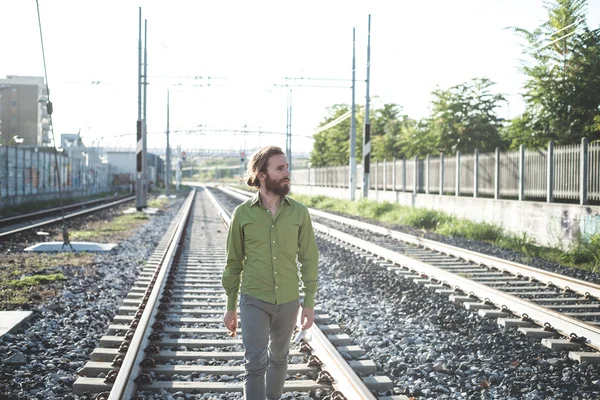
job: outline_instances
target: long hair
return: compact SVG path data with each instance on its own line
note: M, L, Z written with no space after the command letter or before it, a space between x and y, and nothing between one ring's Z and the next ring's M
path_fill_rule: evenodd
M256 152L248 162L245 178L248 186L260 188L261 184L258 175L259 172L266 173L267 171L269 158L275 155L284 155L284 153L280 147L272 146L266 146Z

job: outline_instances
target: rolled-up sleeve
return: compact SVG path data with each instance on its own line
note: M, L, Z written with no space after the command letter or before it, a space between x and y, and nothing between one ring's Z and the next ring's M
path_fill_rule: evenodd
M234 212L232 217L227 239L226 262L222 277L222 285L225 290L227 298L227 310L232 311L236 310L240 285L242 270L243 272L244 260L243 235L242 227L240 223L240 219L241 209L238 207Z
M298 260L300 264L300 274L304 295L304 308L314 308L315 300L315 296L318 286L318 250L313 228L308 209L304 208L304 215L302 223L299 230L298 256Z

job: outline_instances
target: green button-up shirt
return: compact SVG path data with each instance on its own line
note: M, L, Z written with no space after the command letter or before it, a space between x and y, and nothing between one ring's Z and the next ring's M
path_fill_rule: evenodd
M286 196L274 216L260 203L258 192L255 196L238 206L233 213L227 239L227 262L222 277L222 283L227 295L227 310L237 310L238 291L273 304L283 304L300 298L299 281L302 280L304 296L304 308L314 308L314 298L317 288L318 266L318 251L309 213L305 206ZM299 269L296 260L300 263Z

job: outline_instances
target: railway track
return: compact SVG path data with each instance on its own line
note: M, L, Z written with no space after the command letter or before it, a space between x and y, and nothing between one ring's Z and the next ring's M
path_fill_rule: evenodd
M7 237L30 229L37 228L61 221L62 219L60 207L25 214L8 218L0 219L0 237ZM96 212L100 210L113 207L123 203L135 200L135 196L126 196L109 202L105 199L101 199L72 204L64 207L65 210L78 210L65 213L65 219L69 219Z
M224 210L209 191L201 189L190 194L178 215L152 256L142 268L138 279L98 347L91 355L91 360L78 372L79 376L73 387L74 394L87 394L97 399L115 399L146 398L181 393L221 393L242 392L243 350L240 338L229 338L221 320L225 307L225 296L220 284L221 274L225 261L226 224L232 209ZM300 392L321 398L327 395L339 399L377 399L373 393L384 393L392 389L392 382L386 377L377 376L377 367L373 361L361 359L346 361L341 354L360 357L363 353L338 326L329 324L329 317L316 309L315 324L301 345L290 350L289 377L285 384L284 391ZM394 398L382 396L381 400L389 400ZM243 334L243 325L238 333Z
M324 238L374 261L404 278L409 279L439 293L447 294L452 302L458 303L485 318L497 318L499 326L516 327L525 335L542 339L542 344L554 350L567 350L569 358L581 362L600 363L600 298L600 286L558 274L444 244L316 210L311 210L315 230ZM224 193L241 201L249 198L247 192L230 188L218 188ZM360 238L363 237L370 237L369 241Z

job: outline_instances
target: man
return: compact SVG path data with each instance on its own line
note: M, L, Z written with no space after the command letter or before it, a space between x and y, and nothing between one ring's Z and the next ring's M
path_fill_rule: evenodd
M306 207L287 196L291 185L288 161L281 149L273 146L267 146L258 151L249 162L246 175L248 185L259 188L257 194L237 207L233 214L227 240L227 262L221 279L227 295L227 309L223 320L227 329L235 334L237 327L237 298L240 291L240 311L243 330L242 339L245 351L244 399L249 400L273 400L281 397L286 376L289 347L300 305L298 266L296 260L300 263L300 278L303 284L304 299L302 307L301 320L302 330L310 329L314 320L314 299L317 288L318 251L310 217Z

